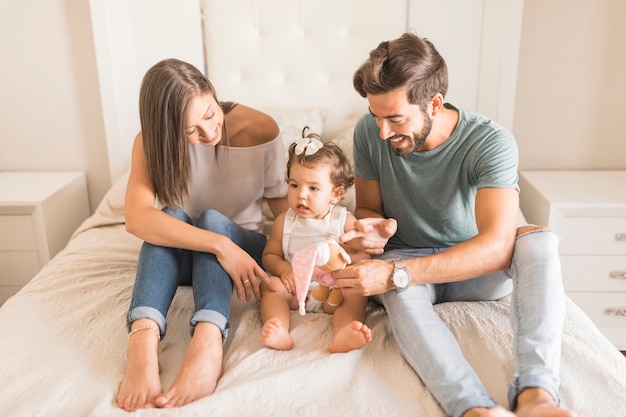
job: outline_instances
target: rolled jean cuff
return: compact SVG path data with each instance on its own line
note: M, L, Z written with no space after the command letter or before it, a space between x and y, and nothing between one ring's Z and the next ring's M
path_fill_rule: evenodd
M164 316L156 309L151 307L144 306L142 307L137 307L129 311L127 319L127 327L129 331L132 323L136 320L145 318L153 320L158 326L160 331L161 339L165 336L166 328L166 320Z
M517 407L517 400L520 393L526 389L531 388L539 388L545 390L553 399L556 405L560 406L560 399L558 393L558 387L554 387L553 383L545 378L534 376L517 377L511 386L508 393L508 397L510 408L513 412Z
M206 322L211 323L218 327L221 330L223 338L223 343L225 342L228 335L228 318L216 311L212 310L205 309L201 309L194 314L191 319L191 329L192 335L196 325L201 322Z
M456 417L460 417L464 415L467 411L473 408L491 408L496 406L497 404L493 398L480 396L482 397L466 398L457 403L452 411L451 416Z

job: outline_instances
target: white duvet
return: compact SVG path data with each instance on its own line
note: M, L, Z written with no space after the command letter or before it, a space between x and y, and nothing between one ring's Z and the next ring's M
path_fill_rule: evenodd
M444 416L443 412L402 357L393 336L384 309L371 302L368 308L367 323L373 330L373 341L363 349L344 354L330 354L327 349L332 333L332 316L322 314L292 315L292 333L297 346L290 352L278 352L263 347L258 338L261 326L258 304L234 301L230 334L225 346L224 373L214 394L181 408L168 410L152 409L129 413L115 407L114 398L124 371L127 334L125 320L133 283L140 241L125 232L123 224L123 181L119 181L109 192L94 215L84 223L65 249L56 257L27 286L0 308L0 416L102 416L389 416ZM626 360L569 299L563 338L560 394L564 406L574 408L587 417L626 417ZM437 311L456 336L464 353L494 398L506 407L506 393L513 371L510 348L512 335L508 317L508 302L450 303L435 306ZM189 319L192 313L191 288L180 287L168 316L168 332L160 347L163 387L169 387L180 365L189 340Z

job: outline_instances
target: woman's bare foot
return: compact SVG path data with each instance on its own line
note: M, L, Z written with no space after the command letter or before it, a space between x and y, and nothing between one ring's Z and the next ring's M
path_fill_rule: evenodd
M371 331L365 324L355 320L349 324L337 330L329 347L331 353L335 353L348 352L356 349L360 349L372 340Z
M289 350L293 348L294 342L287 329L282 326L282 321L276 317L270 319L265 322L262 328L260 338L261 342L266 346L278 350Z
M121 383L116 397L116 401L119 407L128 411L133 411L143 408L155 408L155 398L162 392L159 373L158 354L158 344L159 340L156 334L157 325L150 321L153 324L142 324L137 321L133 328L144 328L149 325L153 328L138 331L129 337L127 352L127 364L124 378Z
M517 399L517 404L516 415L519 417L577 417L578 414L568 410L558 407L551 395L542 389L538 388L529 388L521 392Z
M163 408L179 407L209 395L213 393L222 372L222 359L223 351L221 330L212 323L203 322L196 325L192 339L183 363L172 385L168 391L158 396L155 401L156 406Z

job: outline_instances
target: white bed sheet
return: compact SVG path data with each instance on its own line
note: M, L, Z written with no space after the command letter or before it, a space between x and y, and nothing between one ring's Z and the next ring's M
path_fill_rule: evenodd
M152 409L129 413L115 407L114 398L124 372L127 335L125 319L132 289L140 241L123 230L123 205L124 177L109 192L93 216L84 222L66 248L57 256L26 286L0 309L0 416L199 416L208 415L231 416L311 416L315 415L402 416L443 416L441 409L400 354L384 310L373 302L368 307L367 323L373 330L373 341L363 349L344 354L330 354L327 349L332 333L332 316L321 314L293 315L293 336L297 345L293 351L279 352L265 348L258 340L261 324L257 303L233 302L232 329L225 346L224 373L214 394L184 407L171 410ZM576 409L587 417L623 417L626 409L626 360L569 299L563 338L562 382L561 393L563 405ZM510 348L512 337L506 301L439 304L436 309L458 339L464 353L496 400L506 405L506 391L513 372ZM169 387L181 362L189 341L189 321L193 305L190 287L180 287L168 316L168 332L160 347L163 386Z

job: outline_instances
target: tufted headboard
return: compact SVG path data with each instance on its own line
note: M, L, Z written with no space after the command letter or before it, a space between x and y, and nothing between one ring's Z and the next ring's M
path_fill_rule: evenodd
M352 74L379 42L390 39L410 30L433 41L447 61L450 75L449 101L460 107L482 111L507 127L512 125L517 59L523 0L476 0L461 2L454 0L427 1L422 0L222 0L90 0L90 5L100 83L111 181L117 180L128 168L132 141L139 128L137 105L140 82L146 70L160 59L174 57L188 61L205 71L216 87L219 99L245 103L273 113L278 109L319 109L324 112L323 135L330 139L354 122L354 117L367 112L366 102L352 88Z
M406 29L407 2L403 0L386 0L384 9L376 13L371 12L380 8L380 0L321 0L309 1L275 0L268 2L253 0L240 0L238 10L223 0L203 0L204 30L208 76L215 82L221 97L251 104L260 108L321 108L326 110L324 134L333 137L357 114L367 112L366 101L356 93L352 86L352 74L380 41L398 36Z

